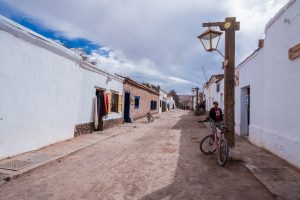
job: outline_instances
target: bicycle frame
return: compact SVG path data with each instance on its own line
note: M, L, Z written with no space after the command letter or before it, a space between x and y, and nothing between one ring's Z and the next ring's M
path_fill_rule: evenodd
M218 162L221 166L224 166L228 157L228 146L227 141L225 137L225 131L226 127L222 126L221 123L215 123L212 119L211 123L212 131L214 135L214 142L215 148L217 152Z
M224 138L224 132L217 127L215 127L214 133L215 137L215 141L216 140L218 145L217 147L219 150L220 146L220 140Z

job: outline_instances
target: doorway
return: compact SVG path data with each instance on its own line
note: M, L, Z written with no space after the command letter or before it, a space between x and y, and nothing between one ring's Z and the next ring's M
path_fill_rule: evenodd
M103 129L103 122L102 118L104 114L104 107L103 109L104 101L104 90L100 89L96 89L96 102L94 102L98 105L95 105L97 109L96 110L97 114L96 112L97 118L94 120L97 120L97 123L95 123L94 130L98 131L102 131Z
M124 121L127 122L131 122L130 115L130 93L125 93L124 113Z
M245 135L247 136L249 135L250 117L251 119L250 110L250 86L246 87L241 89L241 114L240 131L241 135Z

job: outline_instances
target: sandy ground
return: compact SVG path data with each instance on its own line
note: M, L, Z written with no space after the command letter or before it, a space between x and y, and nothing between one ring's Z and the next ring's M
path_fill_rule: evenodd
M39 168L0 187L0 200L33 199L43 200L50 199L149 199L157 200L166 199L263 199L273 199L268 190L249 173L247 169L238 161L229 161L225 167L218 166L215 155L203 155L199 149L199 143L202 138L209 133L203 124L197 123L197 118L187 111L173 111L161 115L152 123L148 124L145 119L138 121L129 129L120 134L77 152L47 166Z

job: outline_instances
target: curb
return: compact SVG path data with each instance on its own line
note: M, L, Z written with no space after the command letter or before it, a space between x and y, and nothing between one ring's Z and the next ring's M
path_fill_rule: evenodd
M272 192L267 185L267 184L264 183L256 174L253 170L255 167L256 169L256 167L246 163L246 162L243 161L242 165L245 166L246 169L252 174L255 179L263 185L273 198L275 198L275 199L279 197L279 195Z

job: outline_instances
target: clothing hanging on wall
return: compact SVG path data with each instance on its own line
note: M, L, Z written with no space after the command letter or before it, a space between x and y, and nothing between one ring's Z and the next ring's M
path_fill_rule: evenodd
M98 122L99 119L98 118L99 113L98 110L99 106L98 108L97 95L94 99L94 106L95 104L94 109L95 107L94 112L94 128L97 129L98 129L99 120Z
M107 115L107 110L105 104L105 93L102 91L98 90L97 92L96 90L95 105L95 115L94 120L95 130L103 130L103 123L102 119L104 115Z
M105 93L105 98L104 96L105 100L105 109L107 115L109 110L108 107L108 103L109 105L108 98L108 93Z

